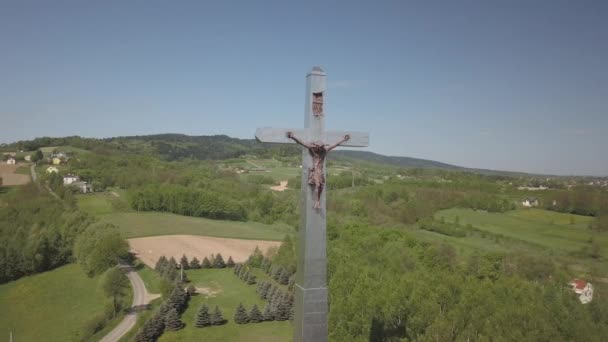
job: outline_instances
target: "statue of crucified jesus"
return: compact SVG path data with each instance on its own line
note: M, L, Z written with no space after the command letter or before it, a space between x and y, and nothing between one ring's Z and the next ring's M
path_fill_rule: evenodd
M325 144L321 142L316 142L308 143L304 142L294 135L293 132L287 132L287 137L293 140L298 144L308 149L309 152L312 158L312 166L309 170L308 177L308 184L314 187L316 198L314 205L314 209L319 209L321 196L325 183L324 166L324 162L328 152L350 139L350 135L344 135L341 140L332 145Z

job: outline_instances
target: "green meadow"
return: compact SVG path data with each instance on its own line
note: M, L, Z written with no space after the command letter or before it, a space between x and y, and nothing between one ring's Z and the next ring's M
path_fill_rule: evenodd
M455 222L457 216L461 225L471 224L476 229L523 241L557 251L574 252L584 247L592 236L592 231L587 228L591 218L589 217L558 213L536 209L523 209L502 213L494 213L456 208L440 211L434 215L436 219L444 218L448 222ZM596 237L604 243L608 243L608 236L600 235ZM570 216L574 223L570 224Z
M125 212L101 215L101 222L113 224L119 227L125 238L182 234L191 235L200 235L218 237L278 241L283 239L286 234L292 233L293 229L286 224L278 224L270 225L254 222L226 221L176 215L176 214L152 212Z
M0 340L8 340L9 332L13 332L13 341L67 341L78 340L78 335L85 325L92 317L103 313L106 299L100 284L101 277L88 278L77 264L71 264L51 271L23 278L0 286Z
M126 194L122 191L114 189L104 192L77 196L78 205L82 210L99 217L101 223L110 223L119 227L125 238L182 234L232 238L263 240L273 240L278 241L283 239L285 235L293 233L293 228L285 224L275 224L271 225L254 222L249 222L217 220L158 212L139 212L131 211L126 202ZM117 193L120 197L113 196L112 191Z
M239 303L243 304L249 312L254 303L263 311L265 303L255 292L256 285L247 285L233 274L233 269L202 269L200 270L191 270L187 272L189 278L196 287L209 289L212 294L208 296L199 294L191 298L187 309L182 315L182 320L186 325L184 329L174 332L165 332L159 340L164 342L175 341L217 341L280 342L291 340L292 332L292 326L289 321L279 322L275 321L241 325L234 323L233 318L235 310ZM202 328L196 328L194 324L196 312L204 302L213 310L217 304L223 313L224 317L228 321L225 325Z

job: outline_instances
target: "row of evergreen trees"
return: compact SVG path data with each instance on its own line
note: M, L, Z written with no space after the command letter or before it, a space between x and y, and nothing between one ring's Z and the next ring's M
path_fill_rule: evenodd
M172 331L180 330L184 327L184 323L181 321L180 316L185 310L191 294L191 291L184 290L183 283L176 281L174 288L169 297L162 303L160 307L151 318L143 326L135 337L135 342L152 342L157 340L162 335L165 330Z
M207 327L214 325L222 325L227 322L224 318L222 313L218 306L216 305L213 313L210 313L207 305L203 304L197 312L195 322L195 326L199 328Z
M158 272L162 275L168 273L177 272L177 268L182 268L185 270L191 269L212 268L231 268L235 266L235 263L230 255L226 263L219 252L216 256L212 254L210 258L204 257L201 263L198 258L194 257L189 261L185 254L183 255L178 264L174 257L168 259L164 256L159 257L159 258L155 265L154 270ZM168 277L173 279L176 277Z
M261 281L256 288L256 293L263 299L267 301L264 312L265 320L270 320L283 321L288 319L293 321L294 310L293 312L294 296L292 291L285 293L277 286L273 285L271 282Z
M254 274L250 273L250 272L244 264L239 263L234 267L234 271L233 272L237 277L245 282L249 285L252 285L257 283L257 278Z

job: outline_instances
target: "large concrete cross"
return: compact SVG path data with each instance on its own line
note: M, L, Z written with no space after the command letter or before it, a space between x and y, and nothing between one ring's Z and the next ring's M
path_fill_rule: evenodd
M301 225L299 231L298 260L295 291L295 295L294 341L321 342L328 340L328 301L326 255L326 206L324 186L325 180L325 155L336 146L366 147L369 143L369 134L360 132L324 131L324 103L326 87L326 73L319 67L314 67L306 78L305 129L258 128L256 132L256 139L262 142L279 143L297 143L303 146L302 163L302 173Z

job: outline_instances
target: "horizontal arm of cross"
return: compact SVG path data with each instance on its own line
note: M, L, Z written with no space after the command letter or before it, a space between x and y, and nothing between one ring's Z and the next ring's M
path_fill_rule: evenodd
M268 128L258 128L255 135L256 139L261 142L274 143L295 143L293 140L287 137L287 132L293 132L293 134L304 141L308 142L309 136L306 129L296 129L274 128L266 127ZM341 146L354 147L367 147L369 144L369 133L350 131L327 131L325 134L325 138L322 143L329 144L333 144L341 139L347 134L350 136L349 140L339 145Z

